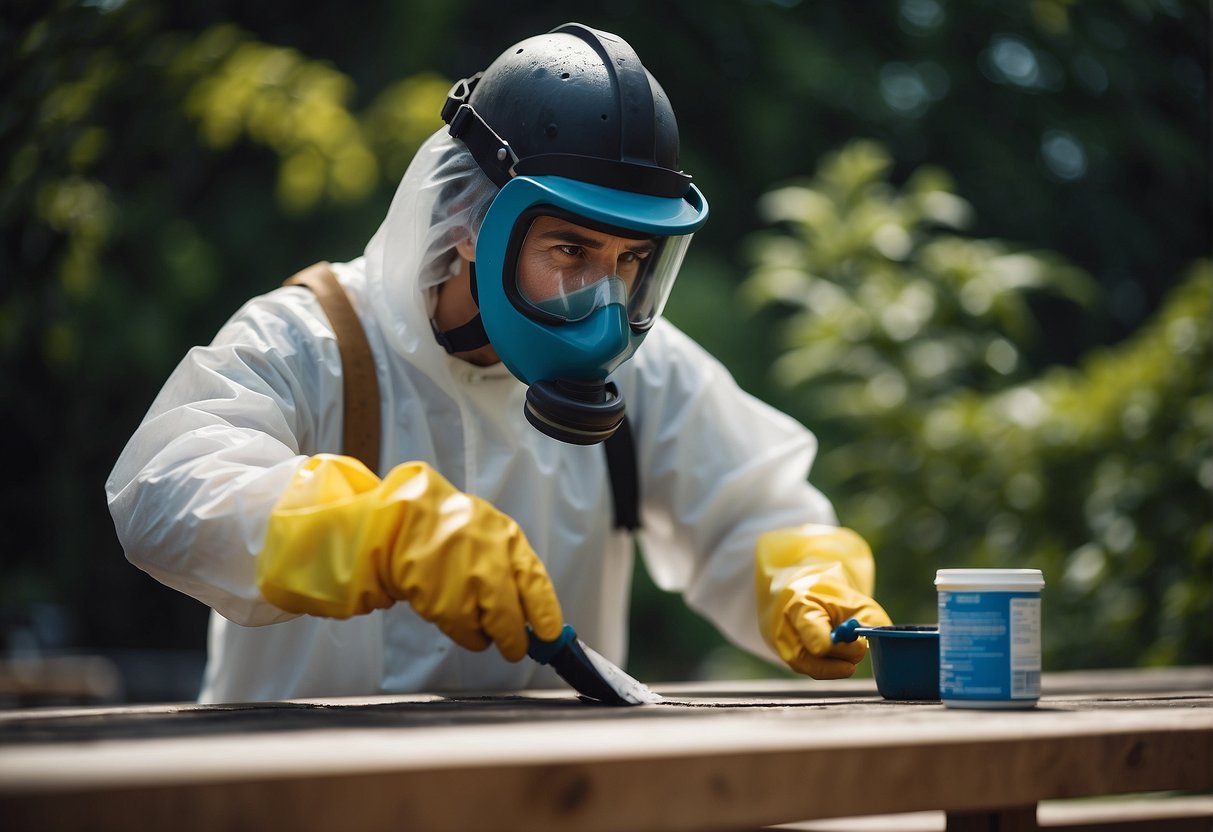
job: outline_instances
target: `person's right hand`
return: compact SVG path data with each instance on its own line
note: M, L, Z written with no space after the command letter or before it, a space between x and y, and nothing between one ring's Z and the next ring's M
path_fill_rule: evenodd
M755 583L761 632L780 657L791 669L818 679L849 678L867 651L866 639L836 644L831 637L831 630L852 617L869 627L886 626L892 623L886 611L870 596L875 578L872 552L863 538L850 529L809 524L801 527L772 531L757 539Z
M494 642L506 660L517 661L527 653L529 625L540 639L556 640L563 626L562 612L550 578L516 522L482 499L459 491L427 464L417 461L397 466L382 480L351 457L323 454L309 458L296 473L271 515L267 536L257 561L257 584L265 600L285 611L344 619L404 600L461 646L481 651Z

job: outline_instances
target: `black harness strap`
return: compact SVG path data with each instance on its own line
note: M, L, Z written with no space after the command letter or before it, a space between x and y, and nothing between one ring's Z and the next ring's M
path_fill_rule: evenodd
M639 490L635 444L630 424L626 415L617 430L604 443L614 505L615 527L632 532L640 528L639 511Z

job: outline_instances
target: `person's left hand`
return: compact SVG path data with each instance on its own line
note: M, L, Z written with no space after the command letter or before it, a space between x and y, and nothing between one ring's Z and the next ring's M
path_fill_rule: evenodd
M756 589L760 626L766 640L792 669L818 679L849 678L867 651L866 639L835 645L830 636L834 627L853 617L866 626L884 626L892 623L884 609L870 597L874 580L874 564L870 548L860 536L849 529L815 525L772 532L759 537L756 549Z

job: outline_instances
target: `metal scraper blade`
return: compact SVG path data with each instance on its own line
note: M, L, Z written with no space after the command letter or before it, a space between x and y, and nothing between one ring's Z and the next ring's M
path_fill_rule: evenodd
M652 704L661 701L662 697L587 646L579 639L571 626L566 624L558 638L550 642L541 640L531 632L528 654L539 663L549 665L572 687L584 697L603 704L620 705Z

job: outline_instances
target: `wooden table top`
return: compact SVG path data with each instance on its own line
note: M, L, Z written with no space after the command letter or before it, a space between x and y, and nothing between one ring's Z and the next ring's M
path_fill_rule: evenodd
M1213 668L1046 674L1040 706L1026 711L963 711L932 704L881 700L870 680L827 683L795 680L653 686L667 701L638 709L588 706L562 690L499 696L423 695L216 706L174 705L0 711L0 814L7 828L93 829L142 827L294 829L742 829L803 819L937 809L952 811L1027 805L1046 799L1163 790L1213 791Z

